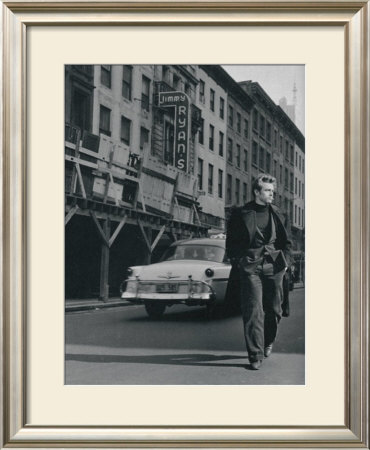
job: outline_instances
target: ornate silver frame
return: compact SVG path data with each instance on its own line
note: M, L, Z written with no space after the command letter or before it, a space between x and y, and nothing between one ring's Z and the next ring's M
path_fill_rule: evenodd
M3 79L2 102L3 108L2 171L3 205L2 218L3 232L2 347L2 446L7 447L156 447L162 448L195 447L259 447L369 448L369 252L370 132L370 76L369 65L370 15L368 2L352 0L272 2L257 1L223 2L177 2L63 1L15 1L3 1ZM187 25L216 25L227 26L253 24L281 26L330 25L343 26L345 30L346 71L345 76L346 117L345 128L345 156L346 266L345 270L346 290L346 310L345 425L336 427L265 427L170 427L93 427L33 426L26 423L26 321L27 317L26 190L27 155L26 148L26 32L28 26L82 25L145 24L164 26L171 24L171 11L182 17L176 24ZM84 13L76 20L72 19L76 13ZM252 11L255 17L251 20L249 16ZM237 20L231 13L238 13Z

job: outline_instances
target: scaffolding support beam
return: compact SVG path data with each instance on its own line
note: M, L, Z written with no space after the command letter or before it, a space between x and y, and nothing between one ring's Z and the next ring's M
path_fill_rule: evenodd
M152 240L152 228L147 228L147 244L149 244L147 250L144 261L145 264L150 264L151 262L152 251L151 248L150 243Z
M121 230L122 228L125 224L127 219L127 215L126 214L118 225L114 232L109 241L109 247L111 247Z
M89 213L93 220L96 226L96 228L104 244L108 249L109 247L109 239L108 241L109 235L107 235L101 227L99 222L95 214L95 212L90 210ZM106 220L105 218L104 224L107 220L111 220L108 218Z
M166 228L166 225L163 225L161 229L155 239L152 245L151 246L151 251L152 253L158 243L164 232Z
M102 242L101 249L101 254L100 277L100 292L99 299L103 301L103 302L107 302L109 297L109 257L110 251L109 246L106 245L105 242ZM111 225L109 217L104 222L102 231L105 237L105 241L108 241L110 234L110 227Z
M137 221L144 238L144 240L146 244L148 250L151 254L151 239L149 241L149 238L151 238L151 232L151 228L148 228L148 232L150 229L150 236L148 237L144 229L144 227L139 218Z
M70 192L71 194L75 193L76 184L77 180L77 174L76 167L74 164L73 168L72 177L70 187ZM79 129L78 128L76 138L75 153L75 157L78 158L79 156L79 151L81 135L81 130Z
M79 208L78 205L75 205L75 206L71 208L65 217L65 227L71 219L75 214Z

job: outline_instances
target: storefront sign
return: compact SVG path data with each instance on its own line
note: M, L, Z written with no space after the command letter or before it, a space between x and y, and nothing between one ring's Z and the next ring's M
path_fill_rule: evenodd
M175 167L184 171L187 171L188 161L189 139L189 127L190 119L189 121L190 104L189 97L182 92L159 92L159 107L174 107L175 109L174 146L174 155L173 159Z

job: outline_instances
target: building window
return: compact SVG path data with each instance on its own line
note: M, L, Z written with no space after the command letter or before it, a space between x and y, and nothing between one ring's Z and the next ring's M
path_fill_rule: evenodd
M299 179L299 188L298 195L300 199L301 196L301 182Z
M286 139L285 144L285 158L288 162L289 160L289 143Z
M220 168L218 171L218 197L221 198L223 197L223 172Z
M178 76L174 74L173 77L173 88L178 91L182 90L181 89L181 78Z
M220 108L219 112L221 120L222 119L224 119L225 109L225 102L223 98L221 96L220 98Z
M292 166L294 163L294 149L292 145L290 147L290 159Z
M302 199L304 199L304 183L302 183Z
M267 122L266 127L266 138L268 142L271 142L271 123L269 122Z
M185 83L185 93L191 98L193 97L192 92L193 92L189 83Z
M280 139L279 147L281 154L283 151L283 138L281 135L280 137L279 141Z
M164 132L164 159L167 163L172 164L174 163L174 125L168 121L165 121Z
M171 84L170 79L170 71L169 66L165 65L163 65L162 72L162 78L167 84Z
M209 127L209 149L213 151L214 149L214 127L215 126L211 125Z
M244 182L243 185L243 203L245 204L247 201L247 183Z
M253 189L254 183L256 179L255 177L252 177L251 190L251 194L252 198L254 197L254 193Z
M265 119L261 114L260 119L260 126L259 131L261 136L264 137L265 135Z
M276 179L277 175L277 162L275 159L273 162L273 175Z
M110 65L102 65L101 68L101 84L109 88L111 88L111 74L112 66Z
M284 166L280 165L279 170L280 170L279 175L279 181L281 185L283 181L283 167Z
M238 179L236 179L235 184L235 197L236 205L239 205L240 201L240 180Z
M72 94L71 111L71 124L78 126L82 130L91 131L91 101L92 99L89 94L86 93L77 89L74 89Z
M199 143L203 145L204 143L204 119L201 119L201 124L199 129L198 136Z
M224 155L224 133L220 131L219 134L219 155L222 156Z
M297 179L295 176L295 194L297 195L298 190L297 189Z
M295 205L294 212L294 223L297 223L297 205Z
M265 156L264 149L261 147L260 146L259 153L259 166L260 170L264 171L265 167L264 160L265 160Z
M107 108L102 105L100 105L100 111L99 128L99 132L105 134L109 136L111 135L110 126L110 121L111 109Z
M245 148L244 150L244 171L247 172L248 170L248 152Z
M200 158L198 158L198 188L199 190L203 190L203 160Z
M271 169L271 157L270 153L267 152L266 155L266 172L269 173L270 173Z
M294 202L290 201L290 205L289 216L290 221L293 222L293 203Z
M128 100L132 100L132 67L127 65L123 65L122 89L122 96Z
M304 173L305 168L304 167L305 161L303 157L302 160L302 173Z
M233 161L233 142L229 137L228 142L228 151L227 158L228 162L232 163Z
M236 163L238 168L240 168L241 160L241 147L238 143L236 146Z
M252 148L252 164L257 167L258 163L258 146L257 142L253 141Z
M215 91L212 89L210 89L210 107L211 111L215 111Z
M293 173L290 173L290 190L293 194L294 190L294 177Z
M298 224L301 225L301 210L302 209L298 208Z
M253 110L253 128L256 130L258 130L258 112L255 108L255 110Z
M123 116L121 116L121 135L120 137L122 142L123 142L128 145L130 145L130 138L131 124L131 120L130 120Z
M143 75L142 78L142 89L141 104L141 108L146 111L149 111L149 107L150 89L150 79L149 79Z
M146 147L149 142L149 129L148 131L145 127L141 127L140 130L140 148L143 149Z
M295 166L298 167L298 152L295 152Z
M284 185L286 190L290 189L289 188L289 177L288 170L289 169L285 168L285 174Z
M244 134L245 138L248 138L249 134L249 121L245 119L244 122Z
M241 133L241 117L240 113L237 113L237 132L240 133Z
M227 202L230 203L232 202L232 177L229 173L227 176Z
M204 104L205 102L205 82L202 80L200 80L199 87L199 98L200 102Z
M278 134L277 130L274 130L274 147L277 148L278 142Z
M234 112L232 106L229 106L228 111L228 125L231 127L233 127L233 118Z
M208 166L208 193L212 195L213 193L213 166L214 165L210 164Z

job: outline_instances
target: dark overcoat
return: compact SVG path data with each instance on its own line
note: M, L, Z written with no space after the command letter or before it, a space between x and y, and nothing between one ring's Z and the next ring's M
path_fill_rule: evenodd
M246 262L247 252L253 242L257 230L256 225L256 213L253 206L254 202L250 202L241 207L233 207L227 224L226 243L226 252L232 264L232 268L230 273L228 289L228 295L236 295L239 291L240 271L239 264L251 264ZM278 208L274 205L269 205L270 211L275 224L276 231L275 252L271 255L274 260L281 270L286 266L290 266L291 262L291 251L292 243L289 237L285 226L284 225L285 221Z

